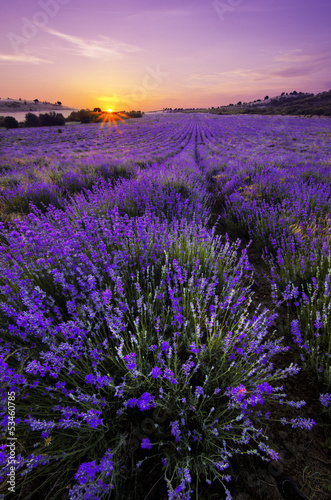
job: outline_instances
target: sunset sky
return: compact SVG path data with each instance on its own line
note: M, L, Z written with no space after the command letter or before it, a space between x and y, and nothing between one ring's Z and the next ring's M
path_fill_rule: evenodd
M0 25L0 97L47 100L53 102L59 100L65 105L82 108L158 110L167 107L192 107L217 106L239 101L248 101L295 90L316 93L331 89L331 39L330 34L331 2L326 0L122 0L12 0L2 2Z

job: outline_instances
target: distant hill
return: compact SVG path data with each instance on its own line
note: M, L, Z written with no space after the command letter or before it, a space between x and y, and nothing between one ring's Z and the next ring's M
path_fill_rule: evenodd
M331 116L331 90L317 94L298 92L294 91L289 93L284 92L279 96L272 97L266 96L262 99L258 99L250 103L240 101L236 104L230 104L226 106L221 106L209 108L163 108L163 112L169 113L184 112L188 113L197 112L220 114L257 114L280 115L293 115L316 116Z
M270 98L266 95L265 99L247 103L243 103L231 104L227 106L223 106L208 111L220 114L275 114L280 115L331 116L331 90L320 93L316 95L307 93L297 92L295 91L289 94L284 93L280 96Z
M18 99L4 98L0 98L0 114L8 113L21 112L43 112L58 109L59 111L64 110L70 110L75 108L62 105L62 103L59 104L60 101L53 103L48 102L44 101L39 101L38 99L32 100Z

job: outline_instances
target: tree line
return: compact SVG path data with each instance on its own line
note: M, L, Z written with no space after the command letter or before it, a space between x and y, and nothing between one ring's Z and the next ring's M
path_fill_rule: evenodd
M131 118L141 118L145 114L141 111L137 111L133 110L128 112L127 111L115 112L105 112L98 108L94 108L93 111L86 109L82 109L78 111L73 111L68 117L65 121L76 121L82 123L91 123L95 122L102 121L108 116L114 120L120 120Z
M15 117L11 116L0 116L0 127L4 127L8 129L23 127L32 127L55 126L64 126L66 121L64 117L61 113L50 112L50 113L39 114L39 116L33 113L26 113L24 122L18 122Z
M70 122L74 121L82 123L92 123L101 121L105 119L106 115L111 115L112 120L120 120L132 118L141 118L144 114L143 112L134 110L127 112L114 112L110 113L104 112L99 108L94 108L94 110L82 109L78 111L74 111L66 118L60 113L51 112L37 115L30 112L25 115L25 120L22 122L18 122L14 116L0 116L0 127L4 127L7 129L12 129L22 127L32 127L55 126L62 126L66 124L66 122Z

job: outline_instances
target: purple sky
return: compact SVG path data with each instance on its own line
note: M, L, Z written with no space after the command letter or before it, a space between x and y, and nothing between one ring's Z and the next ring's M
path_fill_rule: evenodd
M0 98L21 98L63 102L67 105L77 107L154 110L166 107L190 107L217 106L239 101L248 101L295 90L316 93L331 89L331 1L318 0L120 0L11 0L2 2L0 25L0 65L1 71Z

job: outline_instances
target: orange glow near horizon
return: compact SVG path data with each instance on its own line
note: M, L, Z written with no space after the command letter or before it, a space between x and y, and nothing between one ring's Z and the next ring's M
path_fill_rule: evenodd
M107 111L97 112L92 112L93 115L95 115L95 122L100 123L102 129L104 125L108 124L108 128L109 127L113 124L116 128L117 126L117 122L120 121L124 121L125 117L125 115L121 113L112 111L109 108ZM121 116L122 114L123 118Z

